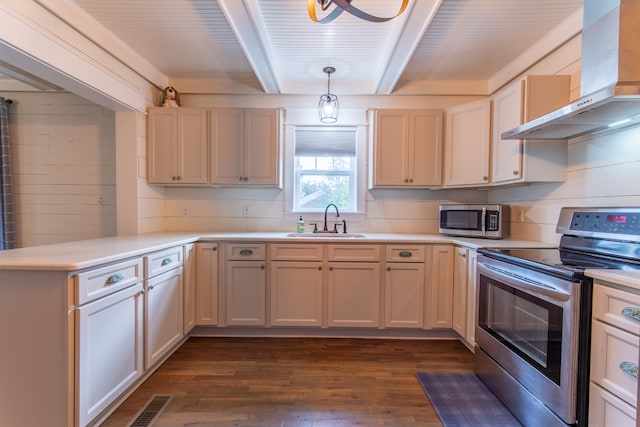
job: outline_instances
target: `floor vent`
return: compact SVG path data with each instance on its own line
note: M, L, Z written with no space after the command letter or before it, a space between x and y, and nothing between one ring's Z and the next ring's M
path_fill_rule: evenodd
M174 395L165 395L157 394L152 396L141 410L127 426L128 427L149 427L156 421L167 406Z

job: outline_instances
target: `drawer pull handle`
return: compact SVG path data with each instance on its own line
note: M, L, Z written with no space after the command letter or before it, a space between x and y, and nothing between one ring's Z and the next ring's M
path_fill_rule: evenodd
M253 254L253 251L250 249L241 249L239 253L244 256L248 256Z
M166 258L161 261L161 266L165 266L171 263L172 261L172 259L170 258Z
M638 377L638 364L632 362L625 361L621 362L619 366L621 370L637 379Z
M106 285L112 285L120 281L124 280L124 276L122 274L118 273L111 275L106 279L105 284Z
M399 256L404 258L408 258L412 256L412 252L410 251L401 251L399 254Z
M622 309L622 314L626 317L636 321L640 321L640 308L636 307L626 307Z

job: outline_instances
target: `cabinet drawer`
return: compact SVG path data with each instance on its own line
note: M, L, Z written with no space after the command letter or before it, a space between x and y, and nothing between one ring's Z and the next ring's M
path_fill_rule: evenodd
M631 405L636 406L637 388L637 378L624 369L634 369L637 376L638 350L638 337L634 335L596 320L592 326L592 349L591 380L611 392Z
M422 246L386 246L386 260L393 262L424 262L425 258L425 248Z
M149 254L144 257L145 261L145 274L146 278L149 278L183 265L184 252L182 246L179 246Z
M609 426L622 427L636 427L636 409L610 393L595 384L591 383L589 397L589 426L594 427L605 427Z
M328 245L328 261L380 261L380 245L374 245L344 244L337 245Z
M234 243L226 244L226 260L265 260L265 255L266 251L265 244L250 244L252 243L244 244Z
M76 293L75 298L76 304L82 304L113 293L143 280L143 275L142 260L139 258L134 259L80 273L74 276Z
M593 306L593 317L637 335L640 335L640 320L635 320L633 315L640 316L640 295L638 295L610 287L597 284L594 285Z
M270 259L272 260L307 261L322 260L323 246L315 244L282 244L272 244L270 247Z

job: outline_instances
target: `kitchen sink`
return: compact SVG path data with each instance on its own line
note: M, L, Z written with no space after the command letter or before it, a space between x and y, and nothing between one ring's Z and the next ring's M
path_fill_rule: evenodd
M362 238L367 237L363 234L355 233L288 233L285 237L304 238Z

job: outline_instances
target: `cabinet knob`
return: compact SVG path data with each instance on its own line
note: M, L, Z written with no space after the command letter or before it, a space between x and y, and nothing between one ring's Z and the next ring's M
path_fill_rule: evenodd
M177 176L177 180L181 180L181 176Z
M217 251L217 246L213 246L215 247L212 247L212 251Z
M404 179L404 182L407 183L410 181L408 179Z
M171 263L172 261L172 259L170 258L166 258L161 261L161 266L165 266Z
M265 268L265 265L261 265L260 268L262 270L266 269Z
M413 183L414 180L410 178L409 181L409 183Z
M399 254L400 257L406 258L410 258L412 256L412 252L410 251L401 251Z
M387 267L387 271L391 271L391 267Z
M483 181L488 181L488 176L484 176L482 177Z
M330 271L333 271L334 269L333 265L332 267L331 265L329 268Z
M153 290L154 288L154 286L150 285L149 284L149 288L148 286L149 290Z
M141 289L140 292L141 295L144 295L145 294L145 290L143 289Z
M318 270L321 271L322 270L322 266L318 266Z
M515 176L519 175L519 171L515 170L513 172L514 177Z
M172 176L171 180L172 179L174 181L178 180L177 179L177 177L176 176Z

